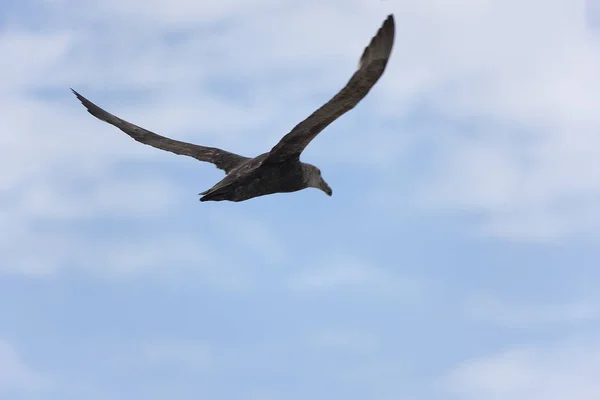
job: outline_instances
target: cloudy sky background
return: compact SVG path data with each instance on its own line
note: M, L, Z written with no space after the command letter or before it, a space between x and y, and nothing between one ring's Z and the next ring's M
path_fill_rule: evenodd
M600 296L597 292L600 271L600 2L576 0L254 0L191 1L187 0L4 0L0 5L0 309L0 399L308 399L497 399L592 400L600 396ZM287 131L333 95L351 76L362 50L388 13L396 14L397 42L386 73L365 101L326 130L304 151L303 160L318 165L335 192L331 198L316 190L260 198L242 203L199 203L197 193L210 187L223 176L214 166L138 144L116 129L91 117L68 90L70 86L116 115L167 136L254 156L272 147Z

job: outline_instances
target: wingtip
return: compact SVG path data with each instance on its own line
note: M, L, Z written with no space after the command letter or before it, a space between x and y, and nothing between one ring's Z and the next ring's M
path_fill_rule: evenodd
M395 32L395 22L393 13L390 13L386 18L379 28L376 33L371 39L370 43L365 48L359 60L358 69L362 68L365 63L370 59L374 58L387 60L391 54L394 42Z
M106 121L101 115L102 113L106 113L106 112L84 97L72 88L69 89L74 93L76 97L89 113L94 116L101 119Z
M391 14L389 14L384 22L383 26L388 25L392 28L396 27L395 26L395 21L393 13Z
M70 88L70 89L75 96L81 101L83 101L82 98L82 97L77 91L72 88Z

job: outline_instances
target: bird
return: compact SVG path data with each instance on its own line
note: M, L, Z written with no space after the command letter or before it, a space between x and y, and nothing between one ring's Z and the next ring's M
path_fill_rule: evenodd
M203 162L209 162L225 172L226 176L209 189L198 194L200 202L213 201L224 201L239 202L266 195L295 192L309 188L317 188L332 197L332 189L322 176L321 170L314 165L300 161L300 155L308 145L316 136L337 119L355 107L370 91L384 73L394 45L395 23L393 14L389 14L383 22L362 53L355 71L344 87L328 101L289 131L271 150L253 158L244 156L213 147L202 146L165 137L117 117L96 105L71 88L71 90L91 115L118 128L136 141L168 152L191 157Z

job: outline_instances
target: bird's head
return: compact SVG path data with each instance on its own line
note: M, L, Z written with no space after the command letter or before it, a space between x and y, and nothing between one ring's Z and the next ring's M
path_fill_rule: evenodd
M307 181L307 186L316 188L321 190L329 196L333 195L332 194L332 190L325 180L322 178L320 169L313 165L309 164L305 164L305 170Z

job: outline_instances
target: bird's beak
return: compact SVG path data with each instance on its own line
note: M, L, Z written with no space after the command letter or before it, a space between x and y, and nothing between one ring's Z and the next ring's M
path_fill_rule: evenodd
M332 190L328 184L322 179L321 180L319 186L320 189L325 192L328 196L332 196Z

